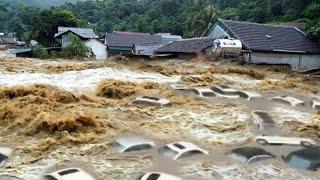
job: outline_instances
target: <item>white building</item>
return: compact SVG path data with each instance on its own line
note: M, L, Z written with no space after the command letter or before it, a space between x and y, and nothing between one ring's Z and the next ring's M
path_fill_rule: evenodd
M91 49L91 50L95 56L96 59L99 60L103 60L107 59L108 54L107 53L107 46L102 42L97 39L89 39L91 40L87 40L85 43L86 46Z

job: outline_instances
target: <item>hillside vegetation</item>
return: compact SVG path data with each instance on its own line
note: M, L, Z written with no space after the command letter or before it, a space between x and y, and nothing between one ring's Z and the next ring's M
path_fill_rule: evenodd
M200 36L205 29L218 18L236 20L275 24L283 22L294 22L305 23L309 38L319 40L320 34L320 4L319 0L138 0L104 0L79 2L75 4L68 3L61 6L45 10L34 6L20 6L14 3L7 4L0 0L0 30L6 32L17 32L18 36L25 40L34 38L47 45L52 44L52 38L47 36L52 36L56 30L58 25L86 27L92 27L97 32L128 31L156 33L161 32L169 32L187 37ZM48 3L52 1L42 1Z

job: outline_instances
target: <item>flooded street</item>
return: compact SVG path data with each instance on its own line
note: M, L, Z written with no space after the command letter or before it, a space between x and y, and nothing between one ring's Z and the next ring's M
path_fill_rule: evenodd
M210 180L215 179L319 179L320 172L295 169L281 159L286 156L293 152L304 148L302 146L274 145L261 145L255 142L255 137L261 135L286 136L310 138L318 144L320 140L320 111L311 107L311 101L320 96L320 83L318 79L299 74L284 72L275 72L263 67L243 66L227 63L217 66L203 62L196 63L192 61L156 61L122 62L114 61L106 63L96 62L41 61L36 59L28 61L11 59L10 61L1 60L0 81L0 117L1 123L0 146L13 148L13 153L0 169L0 179L17 179L34 180L43 179L43 175L65 167L80 167L99 179L136 179L144 173L151 171L173 174L186 179ZM261 98L250 100L240 97L231 99L223 96L215 97L200 97L192 91L173 90L172 85L179 85L189 87L205 87L210 88L216 85L227 85L237 90L255 92L261 94ZM174 161L160 155L158 149L168 143L186 141L191 142L208 151L209 155L200 155L184 158ZM115 139L126 136L139 136L149 138L155 142L155 146L150 150L125 153L119 153L111 144ZM246 164L230 156L230 150L248 146L261 148L271 153L275 158ZM138 96L147 96L165 98L171 101L169 106L161 106L137 105L130 102ZM256 110L267 112L274 122L274 126L260 130L252 112ZM271 97L288 95L303 100L305 105L294 106L269 100ZM16 71L10 71L10 67L15 67Z

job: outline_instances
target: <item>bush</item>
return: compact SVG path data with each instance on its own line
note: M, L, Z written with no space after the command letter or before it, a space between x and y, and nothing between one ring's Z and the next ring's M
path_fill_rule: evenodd
M69 45L64 48L63 49L61 53L61 57L64 58L84 58L89 56L90 50L86 47L84 43L78 36L74 35L70 35L69 37L71 42L70 45Z
M32 56L35 58L48 58L49 56L49 55L46 49L41 45L38 45L34 46L32 50L33 50L32 52Z

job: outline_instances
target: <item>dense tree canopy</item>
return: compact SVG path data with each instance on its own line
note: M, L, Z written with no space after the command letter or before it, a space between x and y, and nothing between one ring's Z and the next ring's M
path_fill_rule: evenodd
M161 32L168 32L186 37L200 36L204 30L214 22L217 18L258 22L275 24L283 22L300 22L305 23L309 37L320 40L320 0L101 0L80 2L76 4L67 3L59 7L53 7L49 9L42 9L32 6L23 6L13 3L7 3L0 0L0 30L4 32L16 32L19 37L27 40L34 38L45 45L50 45L54 44L53 35L56 31L58 25L71 26L80 26L91 27L97 32L128 31L156 33Z

